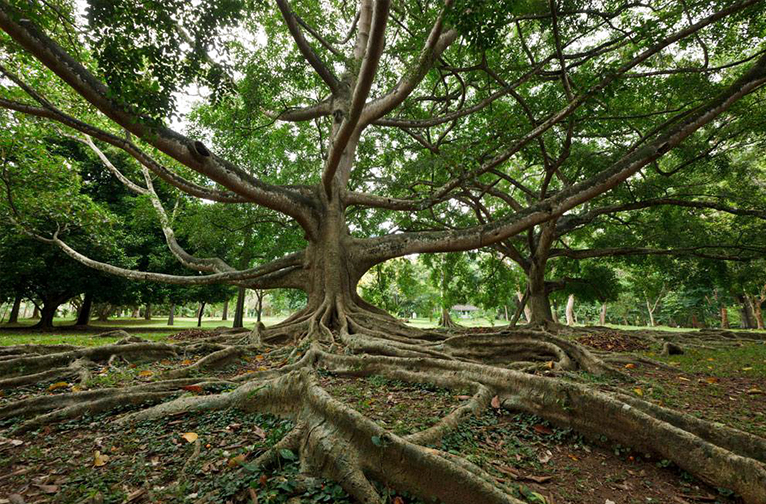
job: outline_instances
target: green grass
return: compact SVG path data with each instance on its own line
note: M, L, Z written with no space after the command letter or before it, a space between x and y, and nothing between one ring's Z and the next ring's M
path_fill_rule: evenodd
M197 327L197 317L175 317L174 326L167 326L167 317L155 317L150 320L146 320L143 318L119 318L111 319L105 322L101 322L94 319L90 321L90 325L94 327L115 328L167 328L171 331L180 330ZM231 327L232 321L232 316L226 321L221 321L220 318L203 318L202 323L202 328L215 328L221 326ZM73 325L74 321L70 318L54 318L54 325L64 327ZM11 326L5 325L2 327L28 327L37 323L37 320L27 319L21 319L19 323ZM287 316L278 316L274 317L264 317L263 322L268 326L282 321ZM245 318L245 325L253 325L257 319Z
M654 358L673 363L678 363L680 369L690 373L703 373L713 376L723 377L740 376L766 379L766 343L748 343L738 347L734 346L721 349L687 349L684 354L664 357L655 355Z

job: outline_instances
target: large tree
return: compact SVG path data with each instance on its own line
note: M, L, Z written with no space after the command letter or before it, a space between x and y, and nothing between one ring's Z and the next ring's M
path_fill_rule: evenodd
M250 345L296 341L301 359L279 370L255 373L233 393L180 398L125 418L150 418L197 409L237 406L293 416L296 429L258 463L274 462L281 448L298 449L304 470L335 478L362 503L381 502L371 479L447 502L518 502L505 487L468 462L425 448L469 413L494 404L538 414L581 431L656 452L716 485L733 489L751 503L766 501L765 441L638 400L590 391L584 386L495 366L514 361L523 370L539 369L539 360L552 362L553 370L578 368L593 373L617 372L581 347L542 331L471 335L421 331L410 328L361 299L355 288L362 275L377 264L409 254L465 251L489 246L552 220L615 187L690 142L709 137L742 100L751 105L766 82L766 57L763 53L764 2L757 0L654 3L569 1L493 2L458 1L393 4L388 0L362 0L352 8L345 2L307 2L296 9L284 0L271 5L235 1L136 5L126 1L91 1L85 26L64 1L45 5L0 1L3 56L0 106L82 134L106 168L136 194L152 202L171 252L196 274L182 275L126 269L89 258L69 242L65 211L38 228L11 211L14 223L90 267L130 278L189 285L228 282L245 288L298 288L307 292L307 307L277 326L255 329ZM292 219L304 233L303 247L275 260L238 270L223 258L194 256L177 238L161 189L166 184L187 195L223 204L257 206ZM472 402L431 428L405 439L396 436L326 395L313 372L319 366L341 374L372 374L472 388ZM437 215L453 208L475 190L512 192L527 146L545 144L542 176L535 174L541 195L477 222L468 211L448 229L403 232L396 229L413 214ZM649 125L627 142L607 143L623 124L590 116L680 90L688 74L696 76L693 98L648 116ZM168 127L180 91L207 92L211 106L186 136ZM84 403L90 412L111 408L110 399L81 394L65 404L44 401L15 413L55 412L31 419L25 428L73 414ZM86 353L76 351L3 360L0 370L24 374ZM182 347L138 342L86 352L91 359L135 351L176 352ZM127 176L114 166L105 146L122 150L141 164L142 181ZM222 337L228 345L186 369L201 370L209 363L247 350ZM152 385L159 395L180 385L168 380ZM145 391L134 391L120 401L143 402Z

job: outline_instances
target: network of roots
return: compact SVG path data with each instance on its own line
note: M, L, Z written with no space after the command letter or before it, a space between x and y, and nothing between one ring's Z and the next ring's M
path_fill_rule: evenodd
M132 362L182 358L186 365L167 370L136 386L97 388L4 401L0 407L0 419L15 419L7 436L80 417L116 411L112 421L123 425L188 413L230 409L271 414L291 419L293 428L283 439L253 462L263 469L278 463L286 448L299 456L301 474L335 480L359 503L383 502L375 482L443 503L518 503L508 486L463 458L430 448L462 423L490 408L534 414L558 426L571 428L591 439L608 439L667 459L710 485L733 490L748 504L766 503L766 439L647 402L638 397L595 389L577 380L582 373L631 380L620 371L627 362L645 359L590 350L575 340L602 337L607 328L485 328L481 330L462 328L423 330L407 326L391 316L359 304L326 301L319 306L303 310L282 323L268 328L260 324L251 330L218 330L205 337L165 343L147 341L118 332L122 339L114 344L94 347L23 345L3 348L0 354L0 390L65 380L87 382L97 368L124 366ZM322 373L353 377L378 376L470 392L457 408L426 429L401 437L330 395L321 385ZM631 339L648 343L667 343L666 350L718 345L743 336L728 332L668 333L645 331L632 333ZM281 365L223 378L211 372L235 359L262 352ZM194 390L199 393L178 395L182 390ZM125 405L135 406L124 414Z

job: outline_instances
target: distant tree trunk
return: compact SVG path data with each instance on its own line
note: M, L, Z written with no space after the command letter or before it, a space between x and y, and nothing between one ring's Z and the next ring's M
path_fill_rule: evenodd
M736 296L741 306L741 320L740 327L747 329L751 329L756 327L756 324L754 320L754 315L752 311L749 303L747 297L743 295Z
M18 323L18 320L22 297L21 295L17 295L15 298L11 309L10 316L8 323L10 324L14 324Z
M761 298L754 296L746 296L750 310L753 316L754 322L755 323L751 323L751 329L754 325L758 329L764 329L764 322L762 310L762 305L763 301Z
M78 312L78 315L76 323L77 326L87 326L90 320L91 313L92 309L92 305L93 297L91 293L86 293L83 299L83 301Z
M227 321L228 317L228 309L229 301L228 299L224 301L222 313L222 321Z
M152 305L149 303L147 303L145 308L144 319L147 320L152 320Z
M572 326L575 324L574 315L574 306L575 298L574 294L570 294L568 298L566 309L566 318L568 326Z
M525 304L523 311L525 319L527 323L531 323L532 319L532 310L530 307L529 299ZM520 303L525 295L522 292L517 290L517 297ZM506 314L506 321L507 319L507 313ZM507 312L507 308L506 311Z
M443 307L441 310L441 314L438 325L441 327L450 328L457 326L452 319L450 312L448 308Z
M256 308L256 312L257 322L261 322L262 314L263 300L264 294L265 296L265 291L261 289L257 289L255 292L257 300Z
M728 315L728 310L726 306L722 305L720 308L721 324L721 328L724 329L729 329L730 325Z
M202 319L204 312L204 310L206 303L201 301L198 313L198 322L197 327L201 327Z
M602 305L599 320L599 324L603 326L606 322L607 303L605 301Z
M106 303L99 309L98 316L97 320L101 322L106 322L111 314L113 310L112 304Z
M503 305L504 311L504 320L507 322L509 319L508 309L508 305Z
M132 310L131 317L135 319L140 317L140 312L139 307L135 306Z
M51 331L54 329L53 322L58 307L69 299L70 295L60 295L55 297L42 300L43 305L40 311L40 321L33 327L46 331Z
M34 305L33 313L32 315L32 319L40 319L41 317L39 307L36 305Z
M244 327L244 310L246 290L244 287L239 287L233 323L233 328L240 328Z
M167 324L169 326L174 326L175 304L171 302L170 306L168 319Z
M699 328L703 327L703 324L701 324L697 316L697 312L692 312L691 319L693 329L694 328Z

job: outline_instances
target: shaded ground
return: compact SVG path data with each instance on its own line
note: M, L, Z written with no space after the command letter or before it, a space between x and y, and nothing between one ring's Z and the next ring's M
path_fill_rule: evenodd
M328 481L300 477L294 455L284 452L282 466L265 474L249 463L289 431L291 422L266 415L227 411L177 417L120 429L110 422L112 416L83 417L18 436L0 437L0 503L222 503L351 502L339 486ZM738 502L727 490L707 487L666 461L602 440L586 440L574 432L555 428L535 416L491 411L468 421L433 447L463 456L514 489L517 497L531 503L586 503L605 504ZM660 357L656 347L637 345L633 338L615 332L591 343L595 348L617 353L626 348L674 367L669 369L638 363L623 368L636 382L610 380L581 373L570 377L596 387L628 393L766 437L766 344L749 343L713 350L693 349L680 356ZM401 436L427 428L468 399L467 391L393 381L375 375L361 380L322 374L321 383L332 395ZM155 380L164 371L192 365L194 354L147 364L120 362L98 368L83 388L118 387ZM290 361L289 350L246 355L213 373L218 377L230 379L243 374L284 366ZM67 382L41 383L2 392L0 406L9 400L71 391L76 386ZM391 504L420 502L392 489L380 489ZM220 387L191 387L178 395L221 393ZM5 436L15 419L0 425L0 436ZM110 338L92 338L91 344L106 344Z

